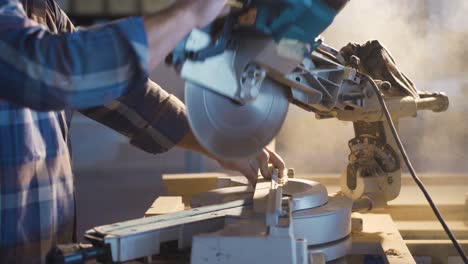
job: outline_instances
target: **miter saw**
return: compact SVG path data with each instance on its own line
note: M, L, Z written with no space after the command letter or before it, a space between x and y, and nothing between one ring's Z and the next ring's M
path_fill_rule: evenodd
M445 111L449 104L448 97L440 93L425 93L418 91L410 80L400 72L388 51L376 40L363 45L351 44L338 51L324 44L318 35L328 26L347 1L316 0L312 1L260 1L244 2L242 10L203 30L195 30L178 46L170 60L180 71L182 78L186 81L185 98L191 129L202 146L216 156L228 160L248 157L260 151L276 136L284 121L290 102L313 113L320 119L331 118L354 122L355 138L349 141L350 151L349 164L342 178L343 192L369 208L381 207L398 196L400 188L401 157L381 104L388 106L393 125L398 126L398 119L405 117L415 117L419 110Z
M387 50L377 40L363 45L351 44L338 51L324 44L318 36L331 22L347 1L341 0L253 0L235 3L238 10L207 28L194 30L173 52L167 61L177 68L186 82L185 99L191 127L196 137L205 148L216 156L226 159L244 158L257 153L275 137L284 121L290 102L313 113L320 119L331 118L353 122L356 137L349 141L350 150L349 163L341 179L341 193L329 195L325 187L317 182L291 178L279 179L275 170L271 182L259 182L255 188L244 186L216 190L194 197L191 210L93 228L84 235L92 244L91 248L74 245L57 247L49 256L49 263L81 263L96 258L103 263L122 262L160 254L172 246L181 251L191 249L190 262L198 263L322 263L314 258L321 255L324 262L345 256L350 246L351 211L366 211L384 206L399 195L401 183L401 155L392 134L399 118L415 116L419 110L445 111L448 107L448 97L439 93L422 93L399 71ZM391 115L386 115L383 106L387 107Z

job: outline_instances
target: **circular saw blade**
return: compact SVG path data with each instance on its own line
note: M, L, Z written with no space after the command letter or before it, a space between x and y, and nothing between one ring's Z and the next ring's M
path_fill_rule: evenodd
M191 128L194 134L202 146L207 150L218 157L230 160L244 158L256 154L272 141L279 131L283 123L287 113L289 103L285 89L267 78L263 81L260 94L254 101L241 105L228 98L194 83L187 82L185 89L185 99Z

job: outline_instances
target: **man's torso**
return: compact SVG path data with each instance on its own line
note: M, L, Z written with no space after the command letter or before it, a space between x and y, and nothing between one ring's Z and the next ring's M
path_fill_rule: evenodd
M74 228L74 190L69 149L67 145L68 127L64 112L37 112L0 99L0 257L1 263L39 263L44 260L45 254L54 244L71 242ZM58 32L53 20L55 15L49 7L46 14L45 3L24 0L26 10L30 18L47 26L51 32ZM3 87L3 89L12 89L15 87Z

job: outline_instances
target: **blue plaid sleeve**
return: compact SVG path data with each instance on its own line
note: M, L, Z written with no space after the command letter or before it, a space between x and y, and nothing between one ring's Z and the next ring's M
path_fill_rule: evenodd
M137 87L125 95L113 101L101 106L81 110L81 113L98 122L103 124L129 138L131 144L147 152L154 154L163 153L178 144L181 140L189 131L188 119L184 104L174 96L168 93L158 85L149 79L145 79L144 83L141 87ZM54 23L58 32L71 32L76 29L68 17L54 1L49 1L49 10L53 15Z
M135 90L120 98L102 106L101 106L80 111L85 115L103 124L128 137L131 144L149 153L156 154L167 151L179 143L184 136L189 132L189 126L188 119L184 104L174 96L169 94L163 89L151 80L148 79L142 90Z
M0 98L37 110L45 111L66 109L82 109L105 104L129 92L132 87L143 87L147 74L147 43L142 18L130 18L85 29L79 29L71 33L53 34L43 26L27 18L26 14L21 4L16 0L0 0L0 78L3 83L0 93Z

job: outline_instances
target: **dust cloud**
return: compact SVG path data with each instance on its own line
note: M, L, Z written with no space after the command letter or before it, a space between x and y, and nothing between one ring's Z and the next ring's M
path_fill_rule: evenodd
M429 173L468 173L468 107L464 100L468 95L468 15L468 2L463 0L441 1L437 0L352 0L324 35L326 43L338 49L350 42L363 43L368 40L378 39L389 49L401 70L415 82L419 90L445 92L451 99L450 109L443 113L423 112L416 118L401 119L400 126L401 136L418 171ZM289 167L295 167L300 173L339 173L346 167L348 151L347 141L353 137L352 124L335 120L315 120L314 115L294 106L290 110L287 120L278 138L277 149L283 155Z

